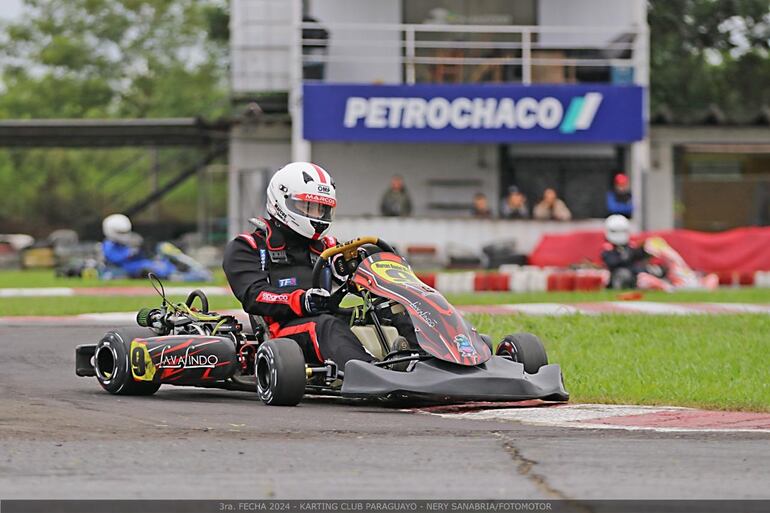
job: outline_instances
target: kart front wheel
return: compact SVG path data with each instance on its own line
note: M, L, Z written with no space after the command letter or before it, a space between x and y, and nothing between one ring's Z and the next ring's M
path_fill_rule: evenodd
M129 350L132 340L139 338L145 338L155 336L149 329L123 328L107 332L97 344L94 355L94 368L98 382L104 390L114 395L152 395L160 388L160 384L147 381L135 381L129 361Z
M302 350L294 340L283 338L268 340L260 345L257 351L255 368L258 395L265 404L276 406L295 406L302 400L306 384L305 360Z
M518 333L506 336L499 344L496 353L499 356L510 357L512 360L523 364L525 372L529 374L537 373L541 366L548 365L548 360L545 348L541 340L535 335L528 333Z

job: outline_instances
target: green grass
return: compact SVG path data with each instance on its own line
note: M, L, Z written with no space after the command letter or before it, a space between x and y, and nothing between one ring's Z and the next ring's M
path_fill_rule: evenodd
M618 292L602 290L593 292L532 292L528 293L494 292L448 294L447 298L454 304L461 305L555 302L564 303L606 301L618 300ZM147 280L107 280L72 278L56 278L52 270L0 270L0 288L70 287L74 288L144 286L150 287ZM732 288L727 287L712 291L679 291L672 293L653 291L643 292L644 300L667 302L729 302L770 303L770 289L750 288ZM223 286L227 284L223 272L219 268L215 273L215 280L210 283L165 282L172 286L183 286L192 289L207 285Z
M102 280L97 279L65 278L56 277L52 269L37 269L35 270L0 270L0 288L28 288L61 287L80 288L103 287L149 286L148 280L142 279ZM214 275L214 281L210 283L176 282L163 282L176 286L184 286L189 285L191 289L206 285L225 285L226 281L222 269L216 269Z
M502 292L487 292L456 294L447 294L447 299L454 304L459 305L511 304L516 303L567 303L609 301L619 301L619 295L617 291L602 290L593 292L532 292L524 293ZM757 303L770 303L770 288L737 288L726 287L711 291L682 290L670 293L659 291L643 291L643 300L663 302L734 302Z
M543 339L551 362L562 365L566 385L574 402L693 406L715 409L770 411L770 341L766 335L770 330L770 316L748 314L712 316L641 316L627 315L543 317L525 316L496 316L474 315L472 319L479 329L492 335L494 340L500 340L505 334L522 331L535 333Z

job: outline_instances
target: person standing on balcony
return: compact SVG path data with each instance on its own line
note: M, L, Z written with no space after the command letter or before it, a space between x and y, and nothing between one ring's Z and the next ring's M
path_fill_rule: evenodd
M542 200L536 205L533 211L533 217L538 220L550 220L567 221L571 220L572 216L571 212L563 200L559 199L555 189L548 188L544 191Z
M633 207L632 196L630 189L629 178L624 174L620 173L615 175L613 189L607 192L606 200L607 212L609 216L617 214L625 216L627 218L631 218L633 213Z
M382 198L380 207L382 216L393 217L405 217L410 215L412 210L412 205L410 197L406 189L403 178L399 175L394 175L391 180L389 189L385 192Z

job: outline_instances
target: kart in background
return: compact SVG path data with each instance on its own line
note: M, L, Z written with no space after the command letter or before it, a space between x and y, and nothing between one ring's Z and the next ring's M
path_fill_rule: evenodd
M154 259L155 263L166 269L169 281L192 282L206 282L213 281L213 274L208 268L194 259L170 242L162 242L155 245ZM85 258L71 258L67 263L56 268L56 277L79 277L89 279L111 280L131 278L126 271L118 266L107 263L99 249L98 254Z
M681 255L661 237L653 237L644 241L644 249L659 265L653 266L666 270L659 273L649 272L640 273L637 279L637 288L644 289L671 291L682 289L693 290L715 290L719 285L719 277L715 274L701 275L692 270Z
M568 401L559 365L548 363L545 348L538 338L530 334L511 334L502 340L493 356L492 339L477 332L440 293L418 280L405 260L385 242L373 237L363 237L325 250L316 261L313 272L313 286L331 289L333 274L343 283L331 294L330 309L336 315L350 316L352 330L366 350L376 358L375 362L349 361L343 371L332 361L306 362L301 348L292 338L271 338L262 319L251 317L252 330L245 330L235 317L209 311L208 298L200 291L193 291L184 304L170 304L158 279L152 281L162 298L162 307L141 309L137 315L138 328L122 328L108 331L99 342L76 347L76 375L94 377L107 392L118 395L152 395L164 384L256 391L263 402L270 405L297 405L305 394L340 395L344 397L437 402L544 400ZM392 342L399 334L388 318L403 311L408 314L414 326L419 348L391 352ZM349 293L360 298L360 305L346 308L339 305ZM199 299L200 309L192 307Z

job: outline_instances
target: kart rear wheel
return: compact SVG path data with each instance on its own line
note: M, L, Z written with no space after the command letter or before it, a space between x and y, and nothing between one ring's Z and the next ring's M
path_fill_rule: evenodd
M307 379L306 376L304 355L300 347L294 340L285 338L268 340L260 345L256 355L255 370L257 385L257 392L260 398L265 404L275 406L296 406L303 398Z
M545 348L541 340L535 335L528 333L519 333L506 336L499 345L496 352L497 356L509 356L512 360L523 364L525 372L529 374L535 374L543 366L548 364L548 360Z
M148 338L156 335L147 328L122 328L107 332L97 344L94 355L94 364L97 380L104 390L114 395L153 395L160 387L160 383L134 380L129 362L129 352L131 341L137 338Z

